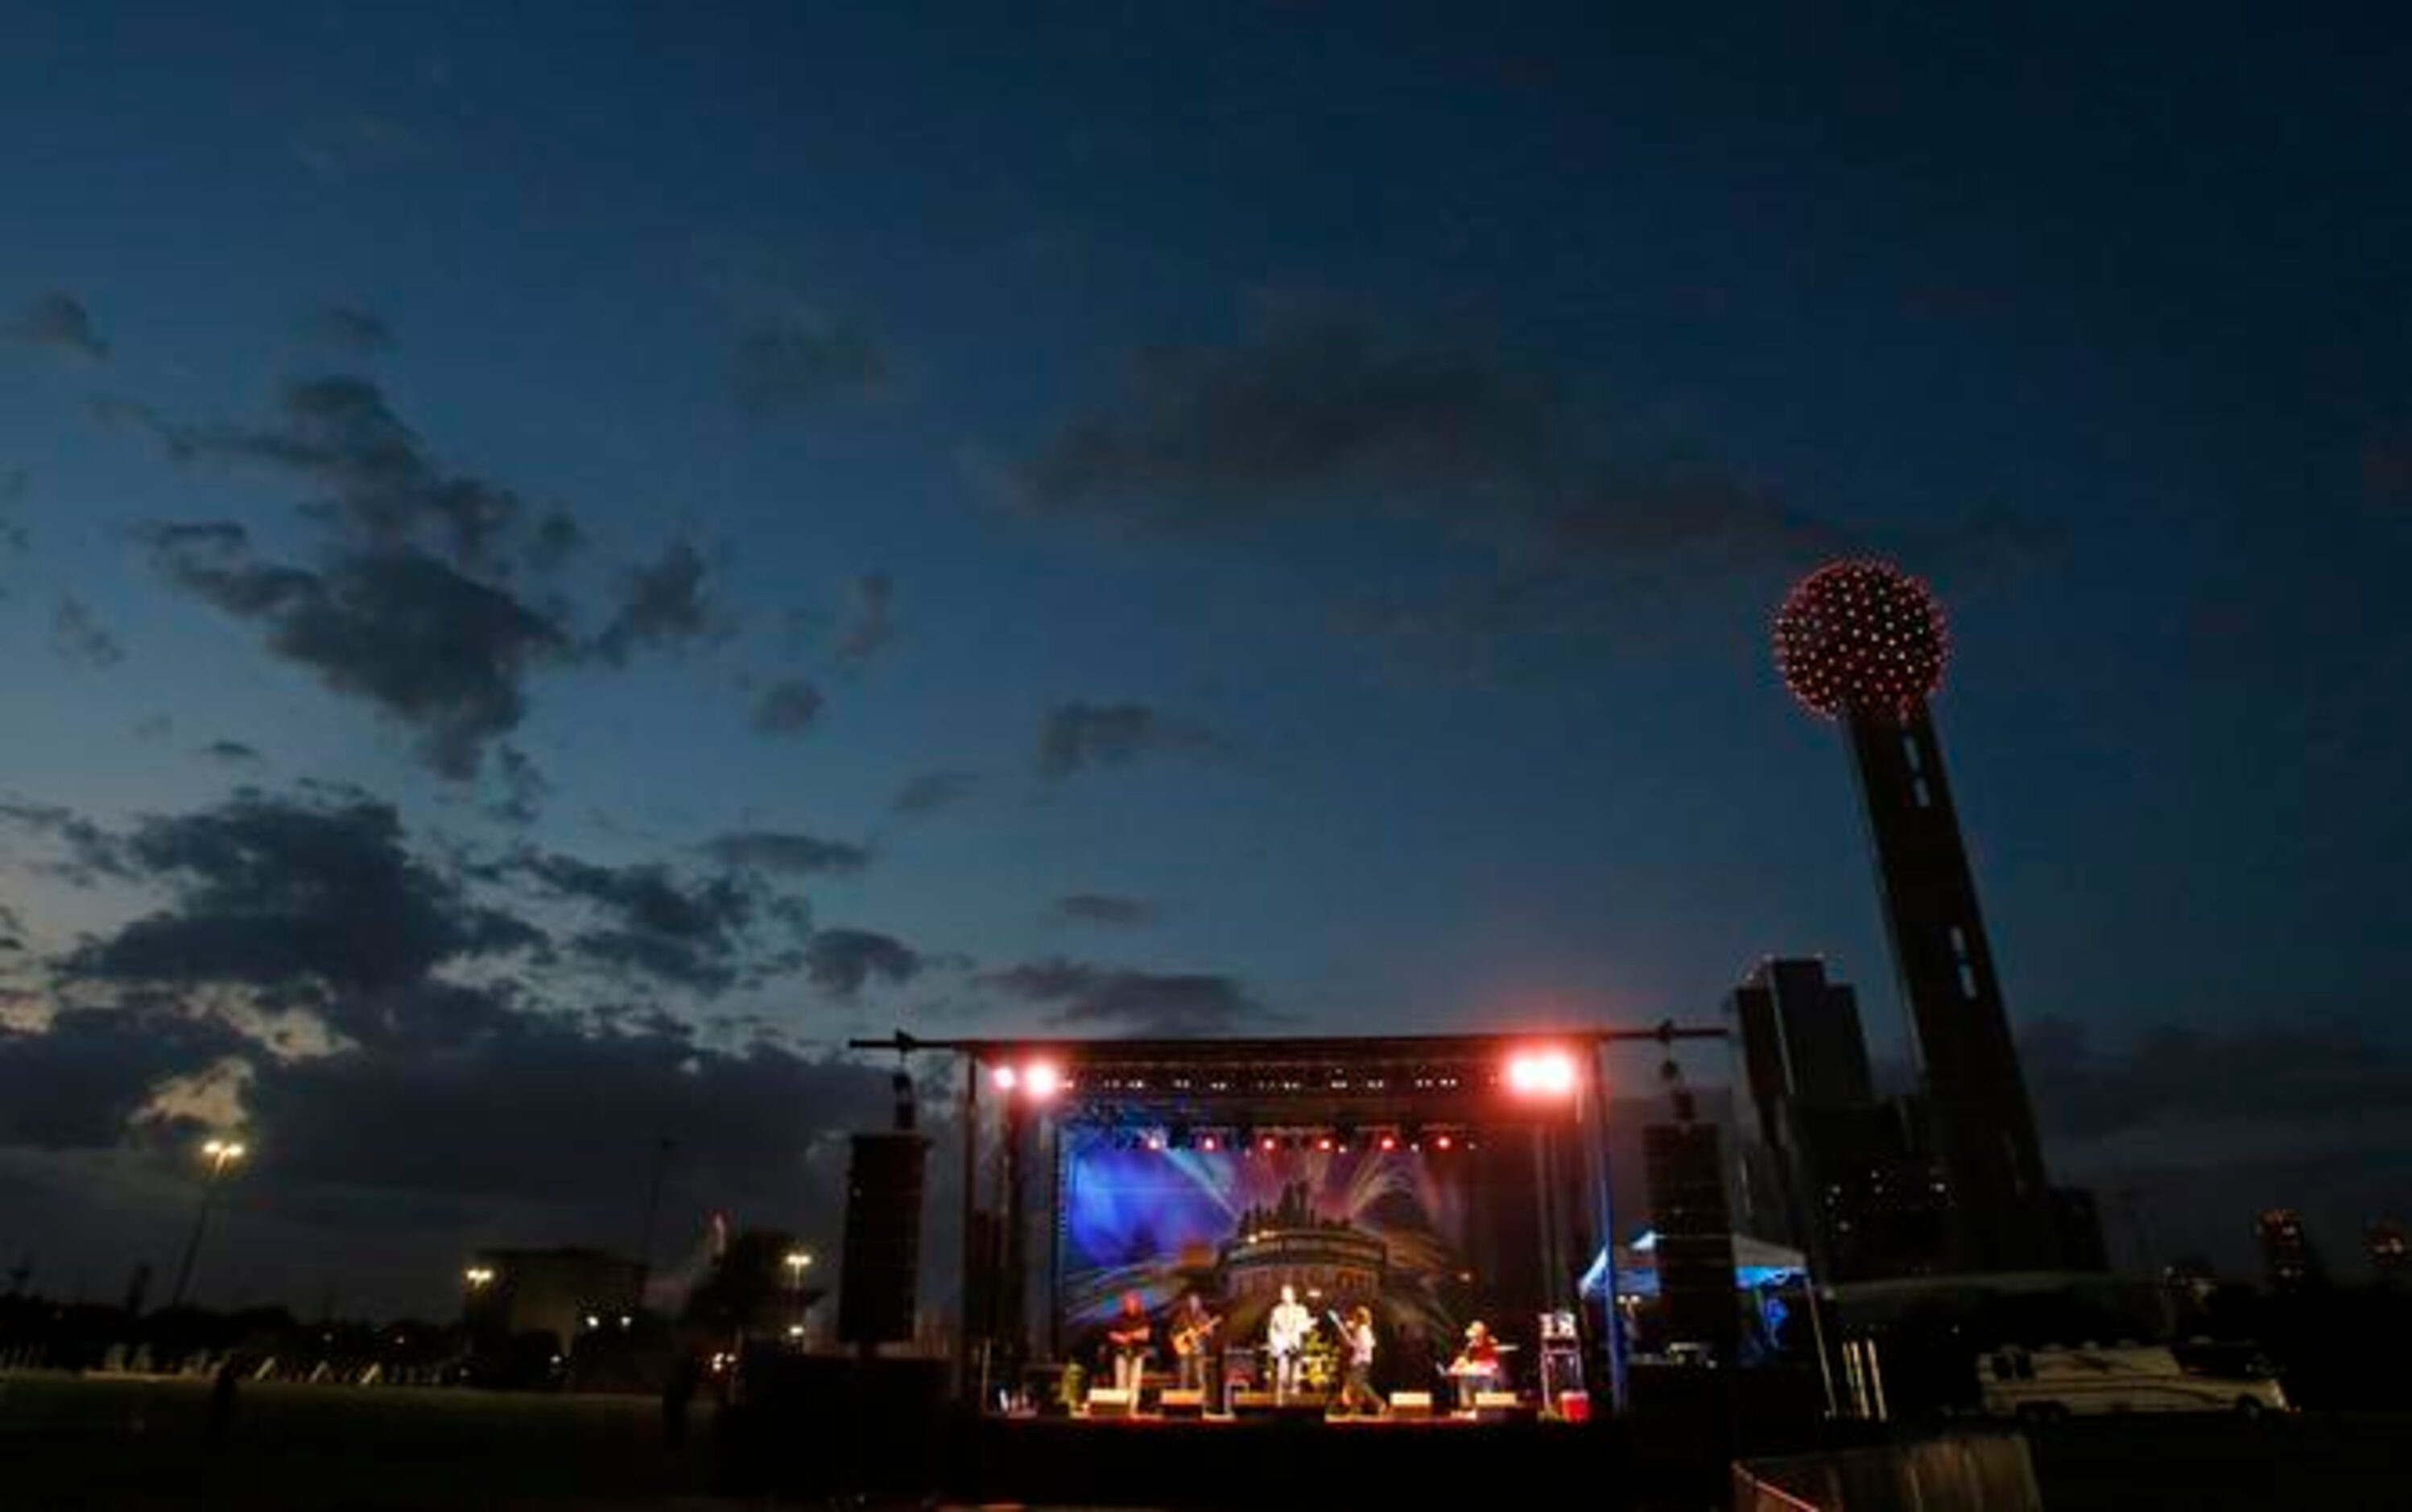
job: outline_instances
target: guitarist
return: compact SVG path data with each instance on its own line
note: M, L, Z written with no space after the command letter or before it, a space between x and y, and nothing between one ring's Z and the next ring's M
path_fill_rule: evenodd
M1223 1320L1210 1312L1200 1293L1188 1292L1171 1322L1171 1343L1177 1359L1180 1389L1200 1390L1205 1388L1213 1334Z

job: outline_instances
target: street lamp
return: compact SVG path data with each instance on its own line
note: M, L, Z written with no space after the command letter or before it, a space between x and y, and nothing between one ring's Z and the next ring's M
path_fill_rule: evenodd
M802 1282L804 1271L814 1264L814 1255L808 1251L797 1249L787 1252L784 1260L787 1274L791 1303L791 1315L787 1334L790 1340L800 1345L805 1332L803 1320Z
M181 1263L169 1305L175 1308L184 1299L197 1261L217 1190L228 1168L244 1159L248 1148L241 1141L213 1138L202 1144L201 1152L205 1165L200 1203Z
M493 1281L495 1273L492 1268L482 1265L473 1265L463 1271L465 1284L474 1292L480 1290Z

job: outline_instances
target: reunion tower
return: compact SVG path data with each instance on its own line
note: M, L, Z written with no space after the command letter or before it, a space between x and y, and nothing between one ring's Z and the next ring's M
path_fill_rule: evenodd
M2033 1119L1927 700L1941 686L1948 636L1941 608L1925 585L1887 564L1847 560L1824 566L1800 581L1774 621L1775 655L1784 681L1802 704L1845 727L1859 781L1896 967L1916 1036L1928 1123L1948 1193L1951 1263L1962 1270L2038 1270L2054 1264L2052 1207Z

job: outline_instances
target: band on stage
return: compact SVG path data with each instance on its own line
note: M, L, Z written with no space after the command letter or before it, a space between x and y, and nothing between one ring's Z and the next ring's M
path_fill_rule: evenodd
M1356 1305L1346 1314L1329 1309L1319 1317L1301 1299L1295 1285L1284 1284L1263 1325L1260 1350L1225 1341L1222 1317L1200 1292L1187 1291L1164 1320L1162 1333L1173 1370L1170 1385L1178 1391L1197 1394L1197 1409L1220 1416L1228 1409L1228 1386L1233 1382L1269 1391L1275 1406L1321 1400L1339 1415L1386 1416L1388 1409L1374 1382L1381 1342L1370 1306ZM1126 1411L1138 1411L1156 1363L1157 1323L1136 1292L1124 1294L1114 1318L1105 1330L1105 1353L1112 1385ZM1454 1357L1429 1364L1445 1398L1460 1416L1472 1416L1480 1396L1508 1387L1505 1356L1516 1347L1497 1342L1487 1324L1478 1319L1468 1325ZM1237 1362L1251 1355L1264 1369L1251 1371Z

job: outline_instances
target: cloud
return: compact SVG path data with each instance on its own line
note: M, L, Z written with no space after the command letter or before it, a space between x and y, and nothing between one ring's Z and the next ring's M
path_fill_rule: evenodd
M80 946L64 962L68 976L91 980L161 984L231 983L257 987L324 987L366 1014L340 1019L338 1028L360 1038L381 1038L379 995L418 989L442 964L524 952L543 944L542 933L522 919L472 901L460 882L409 855L397 812L387 803L341 791L298 799L243 792L221 805L184 815L143 818L113 844L115 874L168 888L173 902Z
M1589 598L1603 598L1602 583L1672 573L1709 577L1804 563L1847 545L1848 537L1735 471L1695 461L1606 456L1561 415L1552 385L1474 347L1403 344L1364 324L1287 322L1235 345L1147 350L1115 397L1074 418L998 473L1006 498L1021 515L1089 523L1120 533L1171 537L1261 535L1287 523L1340 521L1483 550L1509 580L1577 574ZM1491 636L1503 622L1495 606L1478 622L1457 616L1461 629Z
M654 563L625 571L619 578L614 614L596 642L596 653L610 666L623 666L636 651L676 648L714 633L714 616L704 587L708 568L701 553L688 541L671 542Z
M787 678L768 685L757 699L750 717L751 727L759 733L780 737L800 735L811 729L817 722L826 701L816 686L801 678Z
M892 936L860 929L833 928L816 932L806 947L806 969L813 983L826 992L841 998L852 998L875 979L899 985L911 980L923 967L923 958L916 951Z
M66 850L66 859L45 863L44 869L80 886L91 887L102 879L133 880L137 874L118 837L101 825L64 806L37 802L12 797L0 800L0 822L22 831L62 842Z
M779 418L817 409L834 402L877 398L890 389L892 367L887 351L861 324L829 317L802 307L791 307L758 318L739 333L729 357L728 380L732 395L741 411L757 419Z
M199 748L199 754L208 759L234 766L255 766L262 763L265 758L257 749L246 743L230 740L221 739L211 741Z
M863 846L790 831L753 829L726 832L706 843L703 849L717 864L733 869L755 870L781 874L856 873L868 865L872 854Z
M124 647L108 629L99 624L88 607L71 595L59 597L53 611L51 640L53 652L66 664L92 669L109 669L125 660Z
M1151 1035L1185 1035L1228 1032L1235 1024L1266 1017L1266 1011L1230 976L1201 974L1165 974L1102 966L1056 958L981 974L979 984L1011 998L1050 1007L1050 1022L1062 1027L1096 1026Z
M504 743L495 748L495 774L500 791L484 806L487 815L503 823L522 827L534 823L540 815L542 803L552 791L552 785L533 758L513 744Z
M882 571L858 577L853 585L850 621L836 645L838 655L846 664L863 666L890 645L896 634L893 605L894 588L891 577Z
M28 492L29 475L22 467L0 471L0 545L20 554L27 552L31 547L31 536L22 523L7 516Z
M1143 352L1123 390L1125 403L1070 423L1010 474L1017 501L1033 514L1108 518L1140 528L1184 530L1334 507L1341 494L1361 492L1387 501L1423 501L1523 481L1544 447L1550 405L1549 390L1464 349L1398 346L1360 327L1329 326L1277 331L1265 340L1232 347L1161 347Z
M1053 912L1060 920L1121 928L1145 927L1156 921L1159 913L1154 905L1141 899L1109 894L1077 893L1060 897L1054 903Z
M2173 1123L2258 1124L2307 1121L2344 1122L2378 1112L2412 1108L2412 1048L2378 1039L2355 1027L2258 1024L2215 1031L2162 1024L2116 1050L2098 1050L2082 1026L2066 1020L2042 1020L2022 1037L2021 1052L2043 1123L2058 1135L2076 1139L2100 1139Z
M786 963L776 952L761 947L755 935L757 924L773 917L799 924L802 914L741 875L684 878L660 862L604 866L562 854L530 851L518 856L507 869L553 897L582 904L603 921L568 936L566 946L591 964L615 971L631 971L709 996L728 991L759 971L776 971Z
M101 338L86 306L73 294L53 290L32 300L0 333L22 343L43 347L92 363L106 361L110 345Z
M572 658L575 641L564 624L500 587L465 576L443 561L408 547L337 554L323 572L256 560L243 526L224 522L148 526L141 532L154 566L170 583L229 614L261 626L271 652L310 670L331 691L363 699L414 733L421 756L443 776L462 781L476 776L489 743L517 728L527 712L526 679L533 666Z
M890 811L904 817L926 816L966 800L978 790L982 780L978 773L957 771L931 771L915 774L903 783L889 802Z
M1132 702L1104 704L1075 700L1056 705L1043 717L1037 761L1040 775L1056 781L1091 769L1127 766L1150 756L1211 753L1225 748L1223 738L1204 726L1169 716L1149 706Z
M538 509L507 486L443 466L393 408L376 381L357 375L331 374L288 381L279 390L272 421L260 426L193 425L173 421L146 405L113 398L96 403L101 419L148 434L170 460L184 465L213 464L265 471L320 492L303 506L304 515L335 530L341 549L392 550L410 546L438 556L463 573L506 578L518 569L539 571L551 566L578 540L578 529L565 513Z
M325 303L313 308L302 319L302 335L309 342L350 355L364 356L390 350L397 344L389 324L376 314L358 306L341 303Z

